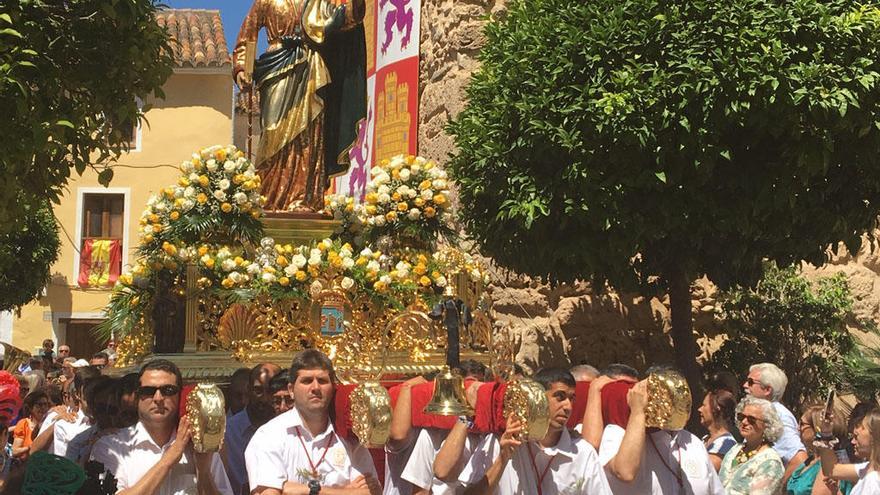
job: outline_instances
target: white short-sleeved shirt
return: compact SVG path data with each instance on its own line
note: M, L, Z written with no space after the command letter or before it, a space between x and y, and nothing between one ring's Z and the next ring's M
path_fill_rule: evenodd
M401 477L408 460L410 459L417 436L417 429L411 428L407 438L400 445L395 448L390 447L390 442L385 444L385 471L383 491L383 495L411 495L413 488L412 484Z
M724 488L710 460L703 442L691 433L684 430L673 432L658 430L646 434L645 445L638 474L632 482L622 482L606 467L606 472L613 494L652 495L725 495ZM599 451L600 461L604 467L617 454L626 431L618 425L607 425L604 430ZM683 472L682 485L677 479Z
M555 447L543 448L536 442L530 442L521 446L504 468L497 487L493 493L499 495L527 494L532 495L538 493L539 480L541 495L611 495L612 493L596 452L591 445L580 437L573 437L567 429L563 429L562 434ZM493 434L485 437L477 447L458 479L466 486L477 482L483 478L498 456L500 449L499 437ZM542 481L540 475L546 471Z
M447 482L437 479L433 472L433 463L448 435L449 431L440 429L422 429L419 433L411 455L402 474L403 479L409 481L412 485L425 489L429 489L433 495L452 495L460 492L461 484L457 479ZM482 439L482 435L470 433L467 436L455 471L460 472L469 459L473 451Z
M867 471L867 462L856 466L860 479L856 484L850 493L850 495L873 495L880 494L880 471Z
M90 440L95 430L87 416L80 409L77 413L74 423L61 420L55 423L53 446L54 454L65 457L74 462L78 462L87 449Z
M337 435L329 421L325 431L313 437L304 425L296 407L271 420L256 431L245 451L245 460L251 491L260 486L281 490L285 481L307 484L312 475L309 459L317 464L318 480L322 486L341 487L349 484L359 476L368 474L377 477L376 470L368 450L356 443L349 442Z
M112 434L100 438L91 450L91 459L103 464L105 469L113 473L117 481L118 490L130 488L143 478L157 463L176 439L176 431L172 433L171 440L161 447L155 442L139 421L134 426L122 429ZM187 449L177 465L173 467L157 491L155 495L184 495L196 493L197 484L195 463L191 449ZM219 492L225 495L232 495L232 491L221 460L218 454L214 453L211 464L211 475Z
M790 460L800 451L807 451L801 440L798 422L794 416L784 405L779 402L772 402L773 405L783 425L783 432L780 438L773 444L773 448L778 453L782 460L784 466L787 466Z
M40 433L45 432L47 428L51 427L58 417L58 413L52 410L50 410L41 425L39 431ZM47 444L45 451L50 454L56 454L54 447L54 442ZM4 346L0 346L1 349Z

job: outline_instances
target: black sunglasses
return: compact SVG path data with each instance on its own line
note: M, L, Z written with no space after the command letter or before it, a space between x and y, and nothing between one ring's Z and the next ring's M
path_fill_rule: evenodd
M765 385L759 381L749 377L746 381L748 385L748 386L752 386L756 384L760 385L760 386L764 387Z
M158 390L164 397L169 397L179 393L180 389L177 385L165 385L161 386L140 386L137 391L139 399L148 399L154 397Z
M736 413L736 419L738 423L742 423L745 419L748 423L753 426L757 426L757 422L765 422L765 420L749 415L741 413Z

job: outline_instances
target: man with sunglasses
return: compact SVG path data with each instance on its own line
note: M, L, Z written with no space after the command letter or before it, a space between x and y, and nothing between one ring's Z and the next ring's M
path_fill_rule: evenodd
M787 386L787 375L773 363L758 363L750 367L748 376L743 384L744 392L753 397L770 401L773 405L783 425L783 432L781 436L773 445L774 450L779 454L786 468L782 486L786 486L788 479L797 467L809 457L799 435L798 422L795 417L780 401Z
M260 427L254 435L245 452L246 466L252 495L306 494L311 495L379 495L381 490L371 456L362 446L337 434L329 416L334 397L336 378L332 363L327 356L315 349L308 349L297 354L291 365L289 390L294 399L294 407Z
M191 447L191 427L186 417L178 418L178 409L182 381L180 371L174 363L163 359L155 359L144 364L140 371L140 385L138 389L138 422L133 426L102 437L93 446L90 457L115 475L121 494L147 494L178 495L198 493L214 495L218 494L231 495L232 491L219 455L215 453L194 453Z
M244 453L247 446L257 429L276 416L268 383L280 372L280 367L271 363L262 363L254 367L250 373L250 385L248 389L248 399L246 407L228 419L223 448L221 455L231 484L236 495L249 493L247 473L245 466Z

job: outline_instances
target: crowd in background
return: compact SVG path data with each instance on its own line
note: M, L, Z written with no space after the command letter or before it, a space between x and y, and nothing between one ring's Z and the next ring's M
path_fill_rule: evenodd
M0 435L6 448L2 456L3 493L29 493L27 487L49 466L60 470L59 458L86 478L76 490L56 493L269 494L482 494L607 494L852 495L880 494L880 411L875 403L859 403L849 411L829 410L824 403L804 404L792 411L780 402L788 382L784 373L772 363L757 363L743 378L720 372L707 380L705 396L699 398L699 426L692 431L651 428L646 421L650 399L645 378L652 372L676 372L670 368L654 367L643 373L620 363L601 370L585 365L540 370L530 377L543 386L549 403L550 424L545 438L528 441L515 417L508 417L501 431L479 432L472 417L460 417L451 428L419 427L412 420L413 390L434 379L433 374L412 377L395 385L389 440L382 450L369 452L354 439L334 431L333 397L337 382L331 361L315 349L299 352L287 370L269 362L234 372L226 388L227 422L223 449L218 453L197 454L191 448L191 425L178 412L184 382L175 364L164 360L149 361L139 372L110 378L105 367L115 359L112 347L85 360L72 357L67 346L61 345L56 357L48 340L40 355L23 364L17 374L0 373ZM482 363L466 360L461 367L470 404L479 409L482 388L497 380ZM626 409L613 421L608 414L609 389L617 389ZM575 411L576 392L587 393L583 412Z

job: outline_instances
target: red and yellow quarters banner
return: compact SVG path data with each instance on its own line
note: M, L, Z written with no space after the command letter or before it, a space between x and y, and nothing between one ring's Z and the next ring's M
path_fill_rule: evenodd
M120 274L122 252L120 239L97 239L91 238L85 240L80 255L80 271L78 277L78 284L82 287L104 287L114 285Z

